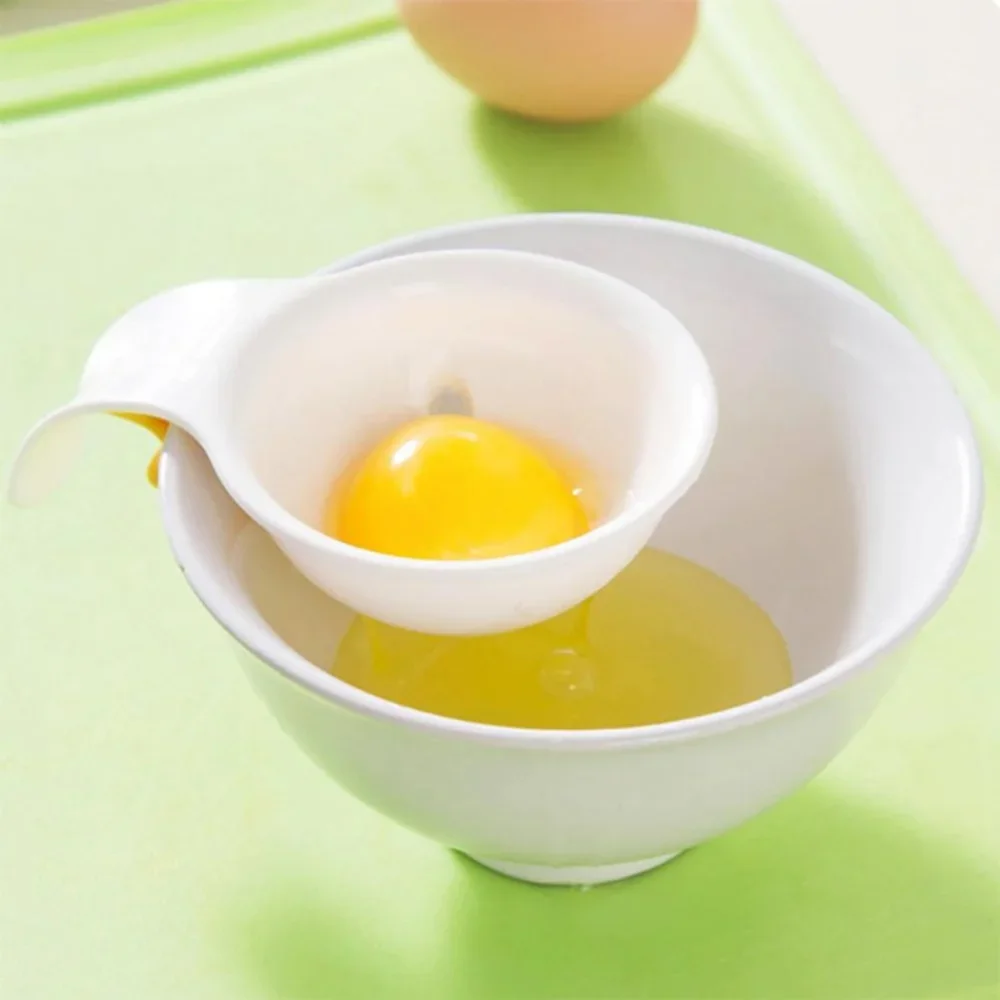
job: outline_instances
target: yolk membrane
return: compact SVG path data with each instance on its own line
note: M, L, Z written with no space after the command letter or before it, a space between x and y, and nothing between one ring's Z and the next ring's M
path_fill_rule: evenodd
M574 485L536 445L506 428L467 416L445 414L423 417L403 425L378 443L335 487L324 522L325 531L344 542L376 552L404 557L441 560L487 559L530 552L570 540L588 531L588 518Z

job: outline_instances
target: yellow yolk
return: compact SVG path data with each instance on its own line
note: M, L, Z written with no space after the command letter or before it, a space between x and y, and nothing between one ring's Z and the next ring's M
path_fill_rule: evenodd
M533 551L572 539L589 529L586 513L571 484L537 447L505 428L466 416L436 415L409 422L381 441L334 489L324 526L328 533L352 545L391 555L428 559L473 559L494 558Z

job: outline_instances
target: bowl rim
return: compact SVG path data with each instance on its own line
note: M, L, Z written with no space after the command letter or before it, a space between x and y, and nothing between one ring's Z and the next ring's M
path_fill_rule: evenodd
M956 433L962 457L964 505L960 528L956 533L954 549L940 578L919 606L890 620L873 636L812 675L776 693L716 713L657 724L627 728L580 730L548 730L498 726L454 719L400 705L354 687L322 670L252 621L238 628L242 616L210 573L201 570L190 532L180 514L179 498L184 489L185 459L199 448L189 436L173 428L167 437L160 469L161 513L171 549L191 588L215 619L249 652L313 696L380 721L437 735L513 748L576 750L628 748L703 738L785 714L819 698L866 669L914 635L940 608L961 576L975 548L983 513L983 472L973 427L957 394L928 351L897 319L863 293L826 271L786 253L737 236L689 224L643 217L596 213L536 213L483 219L432 228L378 244L330 265L324 272L343 270L424 243L427 239L467 235L481 230L557 224L598 223L620 229L666 230L687 239L734 248L822 285L888 320L887 331L897 338L902 349L920 353L956 402Z

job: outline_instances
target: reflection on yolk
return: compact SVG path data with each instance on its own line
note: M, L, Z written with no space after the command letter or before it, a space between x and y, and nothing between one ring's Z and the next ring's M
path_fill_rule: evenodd
M381 553L423 559L484 559L529 552L569 540L588 530L588 518L572 484L536 446L502 427L466 416L436 414L407 423L382 441L335 486L325 520L325 531L347 543Z

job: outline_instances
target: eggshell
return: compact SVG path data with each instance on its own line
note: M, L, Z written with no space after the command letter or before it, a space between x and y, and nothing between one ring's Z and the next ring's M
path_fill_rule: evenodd
M531 118L560 122L574 122L601 119L625 110L648 96L675 71L692 42L697 22L697 0L399 0L401 16L416 42L439 67L493 106Z

